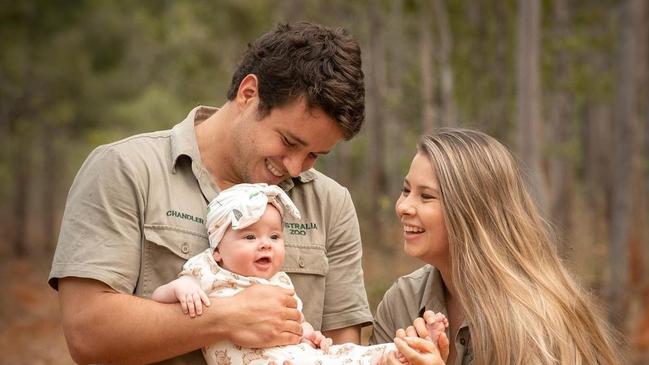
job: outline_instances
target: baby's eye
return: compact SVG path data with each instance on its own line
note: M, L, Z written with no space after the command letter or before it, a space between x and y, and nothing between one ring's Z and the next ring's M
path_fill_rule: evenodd
M401 190L402 195L406 196L410 193L410 189L408 187L404 186L403 186Z
M248 234L244 236L244 239L249 240L254 240L255 238L255 236L251 234Z
M271 238L272 240L276 240L281 239L281 236L278 234L275 234L271 235Z

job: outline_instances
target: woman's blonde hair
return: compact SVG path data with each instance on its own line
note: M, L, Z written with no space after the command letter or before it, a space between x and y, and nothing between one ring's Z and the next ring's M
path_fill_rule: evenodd
M613 349L615 345L607 325L586 292L573 279L561 263L549 230L528 192L516 162L506 147L488 135L476 131L461 129L441 129L435 133L422 137L417 150L429 158L437 177L441 195L448 238L453 283L470 329L476 364L619 364L619 359Z

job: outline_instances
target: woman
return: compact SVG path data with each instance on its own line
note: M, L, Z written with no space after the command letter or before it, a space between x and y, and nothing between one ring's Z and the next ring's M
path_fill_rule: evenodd
M388 290L378 308L371 343L390 342L398 329L406 327L427 310L446 313L449 324L450 349L447 364L620 364L608 328L586 292L580 287L561 264L546 223L541 217L524 184L518 166L506 147L484 133L461 129L445 129L421 139L395 208L404 228L404 252L429 264L411 274L401 278ZM407 331L400 330L398 335L422 335L422 320L418 319ZM415 347L401 341L401 349ZM427 352L420 346L418 352Z

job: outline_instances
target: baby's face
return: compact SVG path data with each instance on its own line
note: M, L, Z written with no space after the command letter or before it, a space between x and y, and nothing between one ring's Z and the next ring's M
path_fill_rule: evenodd
M284 246L282 220L279 212L273 205L268 205L259 221L243 229L235 230L228 228L214 253L215 260L224 268L234 273L242 275L269 279L280 270L284 262L285 250Z

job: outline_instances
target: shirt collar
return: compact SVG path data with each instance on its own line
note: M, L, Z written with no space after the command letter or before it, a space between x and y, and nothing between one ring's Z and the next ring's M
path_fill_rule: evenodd
M426 310L431 310L437 312L442 312L446 313L444 291L442 278L439 270L431 266L431 268L424 291L420 305L420 316Z
M307 183L316 179L317 177L316 172L315 174L315 169L312 168L306 171L305 171L295 178L290 178L283 181L278 184L279 187L288 192L294 187L296 183Z
M431 269L429 274L420 305L419 314L421 316L423 315L424 311L429 310L436 312L441 312L448 316L448 313L445 304L445 297L442 276L437 268L430 266ZM465 319L458 330L468 328L468 324Z
M218 110L217 108L206 106L198 106L192 109L183 121L173 127L171 134L171 148L172 170L175 174L176 165L180 156L187 156L194 162L201 161L200 154L198 148L194 127L198 124L202 122Z

